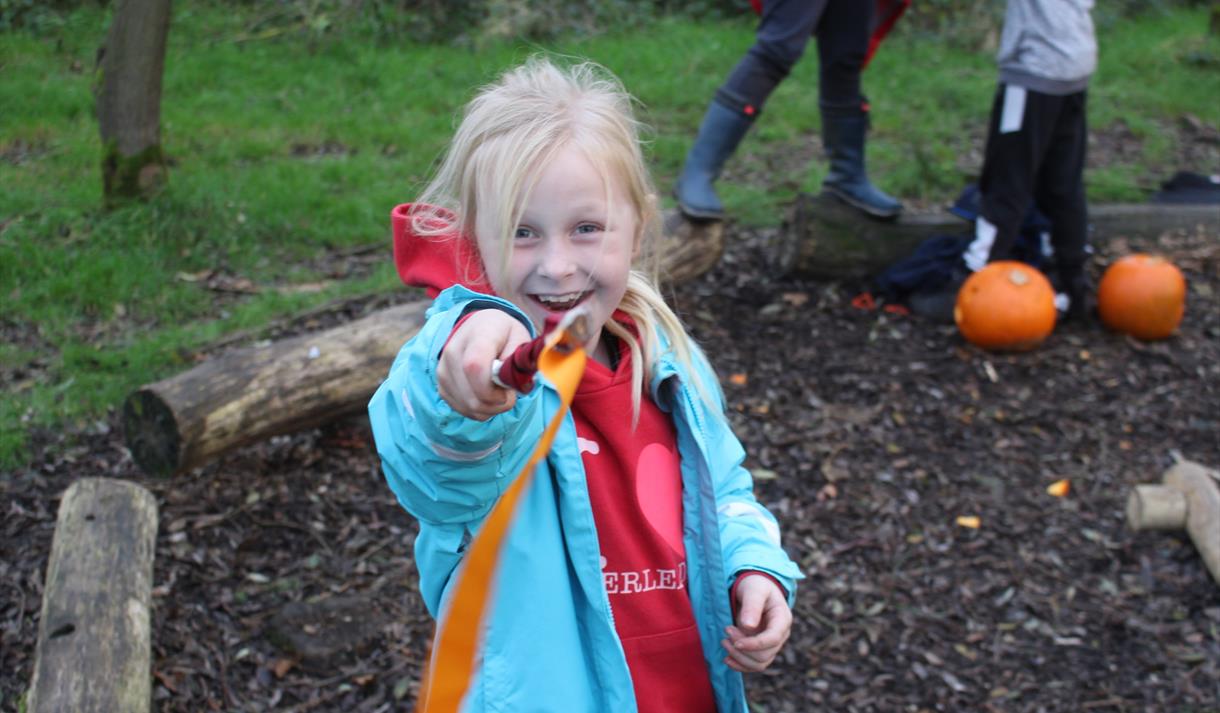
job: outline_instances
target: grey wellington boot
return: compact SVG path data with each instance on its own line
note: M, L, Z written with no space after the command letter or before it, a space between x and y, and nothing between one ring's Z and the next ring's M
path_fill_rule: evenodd
M830 160L830 171L823 183L824 189L850 205L874 217L882 219L894 219L901 213L903 207L901 202L877 188L868 179L865 168L865 140L868 128L868 113L859 108L841 109L829 109L824 106L822 111L823 129L823 141Z
M713 99L704 117L694 143L688 153L674 192L681 210L688 217L705 220L721 220L724 216L723 206L714 189L713 185L728 158L733 153L753 122L753 117L734 110Z

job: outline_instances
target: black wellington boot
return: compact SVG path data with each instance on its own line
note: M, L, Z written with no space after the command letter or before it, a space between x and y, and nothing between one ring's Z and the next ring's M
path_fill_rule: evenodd
M830 162L830 171L823 183L823 189L852 206L874 217L882 219L894 219L901 213L903 206L899 201L874 186L868 179L865 168L865 140L868 128L868 115L864 110L856 108L844 109L830 109L822 107L823 139Z
M723 206L714 189L713 184L720 174L724 164L733 153L753 122L753 117L734 110L713 99L704 117L694 143L688 153L674 192L681 210L688 217L705 220L721 220L724 216Z

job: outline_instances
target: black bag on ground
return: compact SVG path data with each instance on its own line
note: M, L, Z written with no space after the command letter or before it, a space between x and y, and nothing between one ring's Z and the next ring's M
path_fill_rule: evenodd
M1220 204L1220 175L1214 175L1208 176L1187 171L1179 171L1167 181L1162 183L1161 190L1151 196L1150 201L1154 203L1165 204Z

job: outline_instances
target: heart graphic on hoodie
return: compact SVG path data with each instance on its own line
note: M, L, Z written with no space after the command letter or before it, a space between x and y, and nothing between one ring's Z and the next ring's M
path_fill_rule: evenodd
M637 461L635 478L637 499L641 510L656 533L662 537L677 555L684 556L682 512L682 489L679 457L672 449L654 442L643 448Z

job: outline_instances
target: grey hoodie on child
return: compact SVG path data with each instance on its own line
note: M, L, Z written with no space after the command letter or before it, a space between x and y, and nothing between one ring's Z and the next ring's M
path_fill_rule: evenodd
M1097 65L1097 46L1090 12L1094 0L1008 0L1005 19L997 57L1000 83L1020 86L1042 93L1056 95L1071 94L1085 90Z

